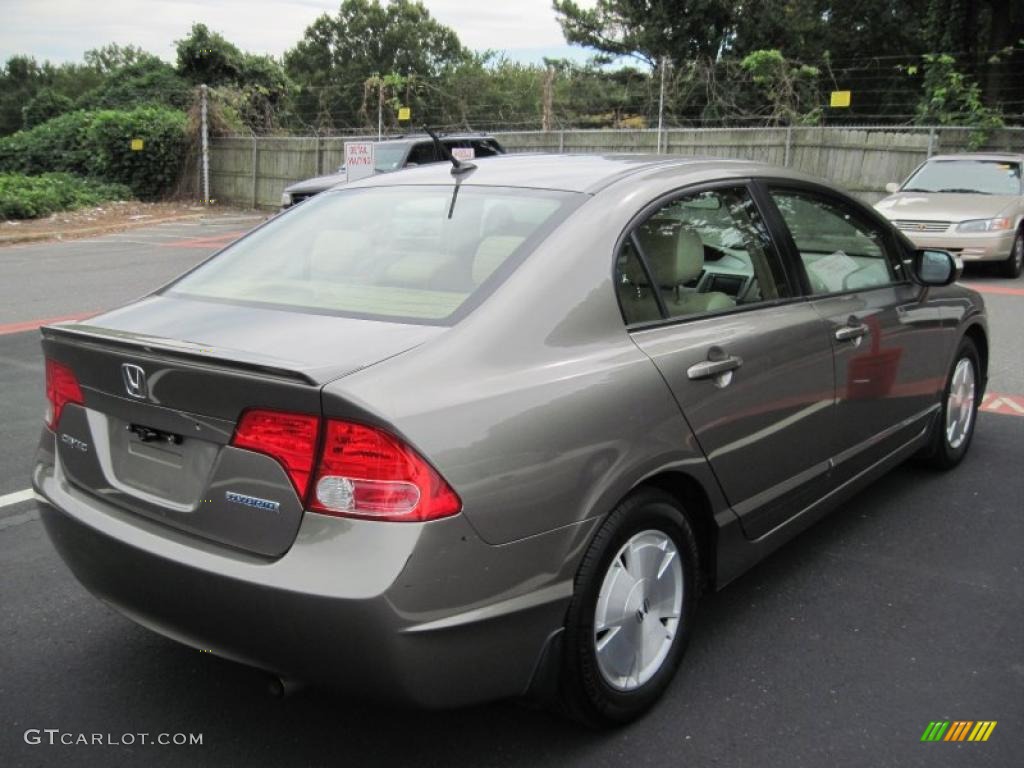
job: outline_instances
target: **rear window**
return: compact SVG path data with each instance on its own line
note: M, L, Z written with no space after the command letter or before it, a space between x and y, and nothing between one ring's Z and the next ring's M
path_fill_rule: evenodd
M568 213L585 199L583 195L559 191L463 186L457 192L453 186L391 186L340 190L323 193L284 214L190 272L166 289L166 293L194 298L407 322L451 324L482 301Z

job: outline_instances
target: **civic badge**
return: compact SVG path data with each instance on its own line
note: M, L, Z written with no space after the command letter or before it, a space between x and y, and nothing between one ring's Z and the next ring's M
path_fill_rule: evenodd
M138 365L125 362L122 366L122 377L126 392L131 397L138 399L146 399L148 394L146 374L143 368Z

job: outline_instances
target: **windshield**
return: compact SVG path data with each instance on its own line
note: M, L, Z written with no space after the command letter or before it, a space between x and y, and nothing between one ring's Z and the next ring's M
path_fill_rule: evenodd
M901 191L968 193L999 195L1018 195L1022 193L1020 163L986 160L936 160L925 163L905 184Z
M543 190L462 186L453 200L454 186L404 186L344 189L323 193L273 220L167 287L167 294L379 319L446 324L453 323L491 292L553 228L586 198L582 194Z

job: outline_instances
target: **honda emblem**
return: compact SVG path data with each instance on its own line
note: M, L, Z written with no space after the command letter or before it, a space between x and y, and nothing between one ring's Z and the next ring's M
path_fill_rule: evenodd
M146 399L148 395L146 374L143 368L136 364L124 363L122 366L122 377L126 392L131 397L138 399Z

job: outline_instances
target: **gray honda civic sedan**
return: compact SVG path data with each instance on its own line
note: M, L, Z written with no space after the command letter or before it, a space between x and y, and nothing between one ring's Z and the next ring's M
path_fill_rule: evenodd
M959 266L945 251L919 251L875 211L822 182L778 168L742 161L634 156L513 156L471 164L428 166L348 184L278 216L151 295L87 321L43 328L48 409L33 478L45 527L59 554L87 589L137 623L188 645L267 670L279 679L321 683L355 695L445 708L504 697L535 696L595 726L627 722L653 704L669 684L692 634L700 592L721 588L881 474L913 456L948 470L968 451L986 378L989 344L982 299L954 282Z

